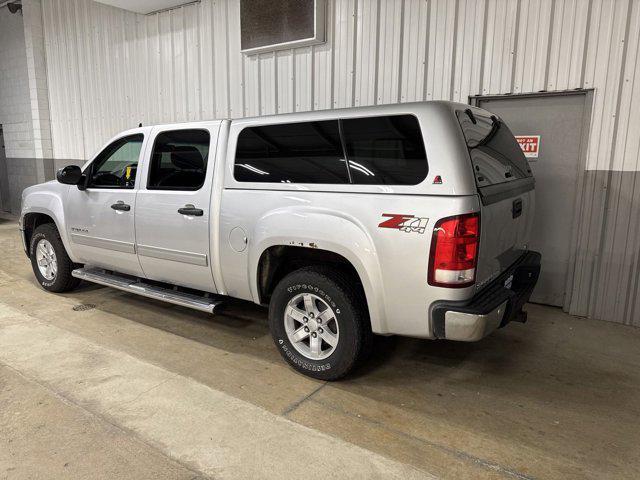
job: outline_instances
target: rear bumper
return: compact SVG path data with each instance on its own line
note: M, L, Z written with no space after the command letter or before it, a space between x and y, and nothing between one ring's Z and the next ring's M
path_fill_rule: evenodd
M541 256L538 252L529 251L521 256L515 263L467 302L436 302L431 309L431 316L434 336L437 338L462 341L476 341L512 321L526 321L526 315L522 310L523 305L528 301L539 277Z

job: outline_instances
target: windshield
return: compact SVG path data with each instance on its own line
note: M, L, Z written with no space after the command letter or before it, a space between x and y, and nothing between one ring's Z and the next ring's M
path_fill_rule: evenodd
M508 182L532 176L532 172L522 151L509 128L496 116L488 114L480 114L468 109L456 113L465 138L466 144L469 151L477 186L481 187Z

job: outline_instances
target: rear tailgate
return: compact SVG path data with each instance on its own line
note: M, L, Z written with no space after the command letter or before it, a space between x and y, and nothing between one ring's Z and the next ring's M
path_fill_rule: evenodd
M476 280L477 289L481 288L507 269L527 250L531 232L535 204L534 187L534 179L526 159L509 128L497 117L482 109L470 108L456 113L466 141L477 187L481 200L481 233Z

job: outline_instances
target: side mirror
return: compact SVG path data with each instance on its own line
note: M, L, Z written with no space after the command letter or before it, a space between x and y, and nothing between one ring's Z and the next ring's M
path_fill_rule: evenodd
M74 165L70 165L58 170L56 175L57 181L64 184L71 185L78 185L83 177L80 167Z

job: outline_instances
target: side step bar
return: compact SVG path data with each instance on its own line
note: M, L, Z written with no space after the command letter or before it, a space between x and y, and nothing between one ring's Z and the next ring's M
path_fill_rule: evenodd
M114 288L165 302L198 310L209 313L213 313L217 306L224 302L220 298L201 296L145 283L143 280L114 273L110 273L103 269L92 267L86 267L73 270L72 276L86 281Z

